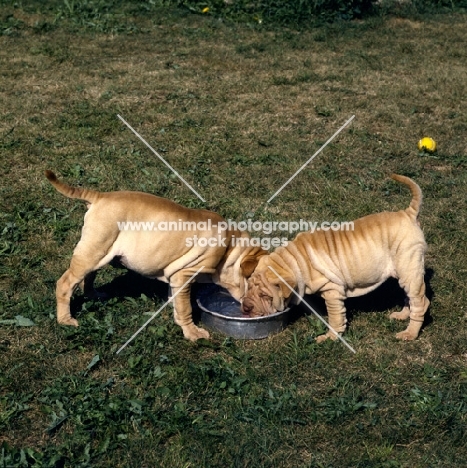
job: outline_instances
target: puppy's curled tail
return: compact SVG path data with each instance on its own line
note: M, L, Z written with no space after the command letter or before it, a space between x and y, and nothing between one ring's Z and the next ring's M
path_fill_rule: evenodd
M54 173L50 170L46 170L45 174L47 178L57 191L70 198L83 200L90 204L96 201L99 197L99 192L87 189L76 187L72 187L64 183L59 181Z
M392 179L404 184L408 186L410 189L413 197L409 206L405 211L415 220L418 216L422 202L422 192L418 184L408 177L396 174L392 174L391 177Z

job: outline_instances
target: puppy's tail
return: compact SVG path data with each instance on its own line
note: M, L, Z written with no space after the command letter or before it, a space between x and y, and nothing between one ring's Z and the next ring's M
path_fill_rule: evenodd
M77 187L72 187L64 183L59 181L54 173L50 170L46 170L45 174L47 178L57 191L61 193L67 197L77 199L83 200L90 204L96 201L99 197L99 192L91 190L81 188Z
M412 195L412 200L409 206L405 211L415 220L417 219L420 209L422 202L422 192L418 184L408 177L395 174L391 174L391 178L397 181L406 185L410 188Z

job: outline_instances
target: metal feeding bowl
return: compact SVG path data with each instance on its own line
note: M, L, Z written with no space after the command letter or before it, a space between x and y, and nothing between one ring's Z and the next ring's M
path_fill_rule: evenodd
M237 339L264 339L270 335L278 333L285 329L291 320L289 309L266 316L262 317L247 317L242 314L240 304L226 290L214 285L204 285L207 286L199 289L197 296L197 304L200 310L200 320L206 327Z

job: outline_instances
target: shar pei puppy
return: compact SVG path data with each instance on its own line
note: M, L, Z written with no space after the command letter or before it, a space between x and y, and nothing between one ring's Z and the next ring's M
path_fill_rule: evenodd
M169 283L173 297L174 307L174 321L182 328L185 338L194 341L200 338L209 338L209 332L194 325L190 298L191 284L197 280L209 280L227 289L237 301L246 293L247 280L242 271L242 262L255 260L268 252L257 246L251 246L246 242L235 242L248 237L247 233L220 228L228 224L221 216L207 210L186 208L169 200L141 192L120 191L104 193L82 188L75 188L59 181L53 172L46 170L46 176L55 189L67 197L83 200L87 203L88 210L85 215L81 238L74 250L69 267L56 284L57 322L66 325L78 326L78 322L70 314L70 299L76 287L80 285L86 294L94 290L92 285L96 271L116 258L124 266L145 276ZM201 274L192 278L197 272Z
M408 208L397 212L385 212L369 215L353 221L354 230L303 232L285 246L281 246L269 255L247 260L243 265L245 274L250 276L246 295L242 300L243 313L250 316L262 316L284 310L296 297L292 290L301 298L305 294L318 293L324 298L328 315L330 330L316 339L320 342L328 338L334 339L345 331L347 322L344 302L346 298L361 296L375 289L390 277L396 278L406 294L408 301L402 311L391 314L391 318L402 320L410 318L407 328L395 336L402 340L415 340L419 334L429 302L425 294L424 269L425 239L417 220L422 200L421 188L410 178L399 175L392 175L392 179L407 185L410 189L413 197Z

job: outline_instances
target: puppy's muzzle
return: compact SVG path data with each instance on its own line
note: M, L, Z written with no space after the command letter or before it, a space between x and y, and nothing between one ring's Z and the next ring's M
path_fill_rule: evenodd
M242 306L242 313L245 315L251 315L252 310L253 312L254 306L253 302L250 298L246 297L243 299Z

